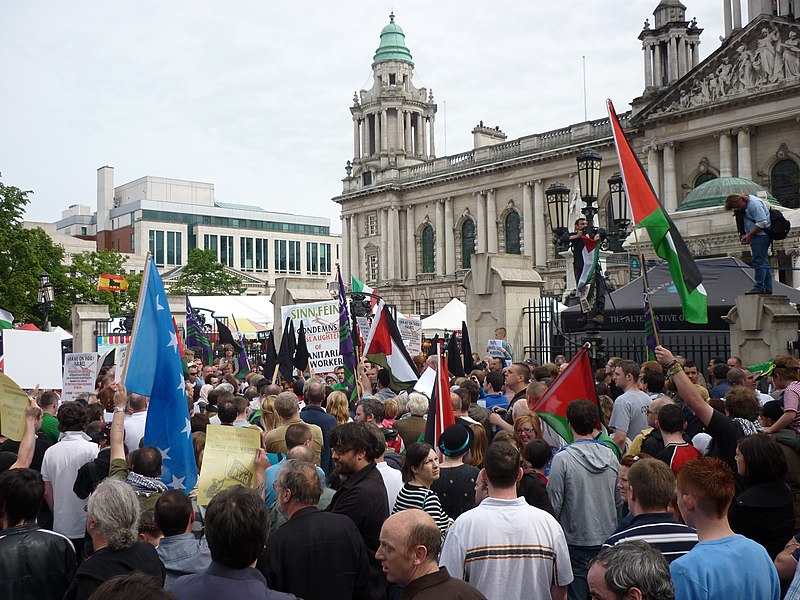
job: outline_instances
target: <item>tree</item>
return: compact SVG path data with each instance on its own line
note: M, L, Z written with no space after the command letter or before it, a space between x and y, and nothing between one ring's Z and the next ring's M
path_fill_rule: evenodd
M43 323L43 318L37 307L38 302L39 274L47 272L54 287L54 305L49 316L52 325L70 326L71 286L63 265L64 251L62 247L54 244L49 235L40 228L25 228L22 223L25 207L29 204L31 191L25 191L0 183L0 306L13 314L16 322Z
M141 282L141 274L128 274L124 275L128 283L128 289L120 292L98 291L99 276L103 274L124 274L123 266L126 258L115 249L100 249L95 251L81 253L73 256L72 263L69 269L73 295L76 302L108 305L110 314L115 315L134 311L138 298Z
M236 295L244 293L245 287L241 279L227 272L221 263L217 261L215 254L211 251L194 248L190 252L186 263L177 279L168 292L174 294L211 295Z

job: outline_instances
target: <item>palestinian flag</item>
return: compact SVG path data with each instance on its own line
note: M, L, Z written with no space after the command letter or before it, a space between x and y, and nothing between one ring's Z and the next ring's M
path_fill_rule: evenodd
M451 425L455 424L455 420L450 395L450 386L448 364L449 356L447 360L441 353L441 348L437 347L438 363L434 388L433 396L429 404L429 408L424 435L425 442L429 444L441 455L438 445L441 436L445 429Z
M567 405L572 401L578 399L588 399L599 406L595 388L592 368L586 347L582 347L573 358L564 371L560 373L537 403L532 409L540 417L543 427L543 438L551 445L557 448L573 442L573 437L567 422L566 413ZM599 421L597 427L602 427Z
M671 276L681 301L684 317L689 322L699 324L708 323L707 308L707 294L702 284L702 277L687 246L676 227L656 196L651 184L623 132L612 104L608 99L607 105L620 167L631 210L632 221L636 227L646 229L657 255L668 263Z
M372 294L378 296L373 288L351 275L351 285L353 293ZM368 296L371 307L371 314L375 315L377 308L378 298L372 296Z
M387 370L390 375L390 388L397 393L403 390L410 391L418 380L416 368L406 349L398 329L385 303L381 300L365 343L364 354L369 360Z
M5 329L11 329L13 324L14 318L13 314L8 311L4 309L0 308L0 330Z
M100 274L98 281L98 291L107 291L118 292L128 290L128 283L124 276L108 274Z
M596 272L598 264L600 252L600 240L595 240L584 234L581 238L583 243L583 247L581 256L583 267L576 285L577 290L581 290L592 282Z

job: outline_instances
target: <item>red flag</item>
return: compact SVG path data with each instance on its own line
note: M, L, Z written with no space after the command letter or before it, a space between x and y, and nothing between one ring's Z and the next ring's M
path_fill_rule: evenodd
M456 423L450 398L450 390L449 373L446 359L441 353L441 347L437 346L438 365L433 397L430 402L425 434L425 441L435 448L439 453L438 446L439 440L444 430L449 426Z
M573 441L573 437L567 422L566 413L567 405L572 401L578 399L587 399L595 403L599 407L591 364L585 347L581 347L563 372L559 374L532 410L538 414L544 424L548 426L552 433L563 440L554 439L546 440L557 447ZM601 428L601 424L598 419L597 427Z

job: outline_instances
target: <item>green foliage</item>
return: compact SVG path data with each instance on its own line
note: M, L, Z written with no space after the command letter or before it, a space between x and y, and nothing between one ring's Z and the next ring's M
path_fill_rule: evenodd
M141 282L141 274L124 274L123 266L126 258L115 249L101 249L96 251L84 252L73 256L72 263L69 269L71 277L72 295L76 302L108 305L110 314L115 315L134 311L138 298ZM97 290L99 277L103 274L124 275L129 285L127 290L119 292L101 291Z
M30 201L28 197L31 192L0 183L0 306L13 314L16 322L31 322L42 326L43 318L37 309L39 281L38 277L43 271L47 272L54 287L55 302L49 319L53 325L70 326L71 287L63 264L64 254L63 248L55 244L47 233L38 228L28 229L22 226L22 217Z
M234 275L228 273L212 251L195 248L190 251L186 264L169 291L170 294L211 295L236 295L244 293L245 287L241 280Z

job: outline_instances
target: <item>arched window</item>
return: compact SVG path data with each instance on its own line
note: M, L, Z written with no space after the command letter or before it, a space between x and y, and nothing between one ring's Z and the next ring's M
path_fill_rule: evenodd
M694 185L695 188L709 181L716 179L718 177L713 173L707 171L696 178Z
M796 162L787 158L776 163L772 169L771 174L771 192L774 197L778 199L782 206L789 208L800 208L800 168Z
M515 211L510 211L505 218L505 245L506 253L511 254L521 254L520 235L520 219L519 214Z
M461 268L466 269L471 268L471 256L475 250L475 223L470 219L465 219L461 227L461 243L462 263Z
M422 234L422 273L433 273L435 270L434 247L434 229L429 225L424 227Z

